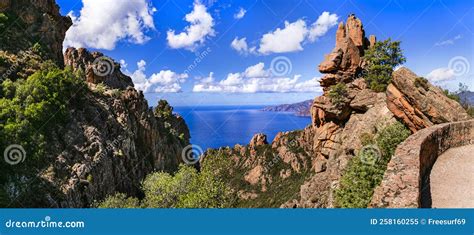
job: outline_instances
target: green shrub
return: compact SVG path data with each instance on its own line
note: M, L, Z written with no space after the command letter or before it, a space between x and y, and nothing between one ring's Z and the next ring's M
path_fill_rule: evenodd
M351 159L340 181L339 187L335 193L335 203L337 207L350 208L365 208L370 203L375 187L379 185L383 177L387 164L390 160L397 146L402 142L410 135L410 131L402 124L398 122L382 129L375 137L375 145L370 145L364 146L379 151L379 156L374 156L374 151L360 151L358 155ZM375 161L368 163L366 159L373 159L371 158L376 157Z
M172 115L173 109L166 100L159 100L158 104L155 109L154 112L155 116L167 119L168 117L169 119Z
M205 168L200 172L190 166L181 165L178 171L174 176L168 173L162 172L153 173L147 176L142 185L142 189L145 195L144 199L139 203L133 204L134 207L157 208L221 208L232 207L235 200L228 185L212 172L217 168ZM127 198L123 195L107 197L107 199L98 205L99 208L113 208L121 204L121 200L125 204L130 201L135 203L137 199L131 198Z
M388 40L376 42L375 45L367 49L363 58L366 61L367 65L364 69L365 69L365 79L371 89L377 92L383 92L391 81L392 77L392 73L395 67L399 65L404 63L406 59L403 55L400 46L400 41L391 41L391 39L386 39Z
M417 77L414 82L414 84L417 88L421 88L420 87L427 91L428 89L429 91L429 83L427 79L423 77Z
M8 185L24 195L35 195L34 188L23 183L27 180L36 178L37 171L41 169L52 160L49 153L53 146L47 144L52 138L62 135L61 128L68 120L70 107L80 107L82 94L85 86L81 79L76 78L71 71L52 68L44 71L36 72L25 80L21 79L14 81L8 79L1 83L0 102L0 149L6 149L8 145L16 144L21 145L27 154L23 163L13 166L7 165L4 161L0 161L0 188ZM21 206L30 206L25 204Z
M466 109L466 110L468 114L472 117L474 117L474 107L471 106Z
M100 83L96 85L94 91L95 92L98 94L104 95L105 93L108 89L108 88L104 83Z
M140 206L139 200L135 198L131 197L127 197L124 193L118 193L114 195L109 197L105 200L96 206L96 207L101 208L139 208Z
M8 22L8 18L4 13L0 13L0 30L3 30L5 28L5 24Z
M329 91L328 95L334 105L339 106L345 101L347 94L347 88L345 84L346 83L338 83L338 84L331 86Z
M457 93L453 92L448 91L450 90L444 89L443 90L444 94L449 98L456 101L460 103L461 101L460 97Z

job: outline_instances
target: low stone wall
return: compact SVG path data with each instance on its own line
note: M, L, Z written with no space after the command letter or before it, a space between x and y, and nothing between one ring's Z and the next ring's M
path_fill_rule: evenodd
M411 208L431 207L430 178L430 172L438 157L448 149L462 146L470 144L474 144L474 119L466 121L442 124L423 129L415 133L399 146L388 165L381 184L376 188L371 202L369 207Z

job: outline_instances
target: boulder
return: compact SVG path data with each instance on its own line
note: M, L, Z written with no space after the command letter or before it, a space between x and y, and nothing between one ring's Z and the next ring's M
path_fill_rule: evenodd
M85 78L88 83L98 84L102 83L110 88L125 89L130 86L133 87L134 85L130 77L123 74L119 63L117 63L110 58L105 56L99 52L90 52L84 48L68 48L64 55L64 65L71 67L74 71L81 70L85 73Z
M393 114L413 132L437 124L465 120L469 119L469 115L458 102L447 97L441 89L428 83L423 86L417 85L421 78L407 68L400 68L393 73L393 78L391 83L387 88L387 106Z
M254 135L249 144L250 149L251 148L254 148L258 146L266 145L268 144L267 140L267 136L265 134L261 133Z

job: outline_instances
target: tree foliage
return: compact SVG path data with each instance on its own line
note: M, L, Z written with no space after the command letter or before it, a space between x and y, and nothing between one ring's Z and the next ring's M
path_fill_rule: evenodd
M8 79L1 83L0 96L0 149L4 150L13 145L21 145L25 152L24 160L21 164L9 165L4 161L0 161L0 197L7 201L19 196L34 195L39 184L34 184L34 187L24 183L36 178L36 174L50 161L48 151L52 148L47 143L54 136L60 136L61 127L68 121L70 106L79 107L81 103L82 92L85 86L82 80L77 78L71 71L52 67L46 70L37 72L26 79L20 79L13 81ZM33 203L32 199L23 200L24 201Z
M339 83L330 87L329 93L328 95L331 100L331 102L337 106L341 105L344 101L346 99L347 93L347 88L346 84L341 82L342 83Z
M360 151L358 155L351 159L341 179L339 188L336 190L335 197L335 202L337 207L350 208L365 208L370 203L375 187L379 185L383 177L387 165L395 151L396 147L410 135L410 131L402 124L398 122L384 128L379 132L378 132L373 141L367 140L363 141L367 143L374 143L374 147L379 149L381 156L372 163L374 164L369 164L363 159L370 159L374 152L366 151ZM366 135L364 138L368 138Z
M376 42L375 45L369 48L365 52L364 59L368 65L365 68L365 75L364 77L367 82L369 87L373 90L379 92L385 91L392 78L392 73L395 67L406 62L406 58L403 55L402 51L400 47L400 41L393 41L389 38L388 40Z
M163 172L158 172L148 175L142 184L142 189L145 195L144 199L135 207L154 208L224 208L233 207L235 200L230 188L221 178L213 173L214 167L220 166L225 163L219 160L214 160L205 167L199 172L191 166L181 165L178 171L173 175ZM121 208L122 205L130 205L138 199L124 197L120 194L109 197L97 206L101 208Z

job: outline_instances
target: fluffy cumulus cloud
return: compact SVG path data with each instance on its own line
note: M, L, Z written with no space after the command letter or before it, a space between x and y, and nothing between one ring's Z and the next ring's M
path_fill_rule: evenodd
M329 29L336 25L337 25L338 20L338 16L335 14L331 14L328 12L323 12L318 18L311 26L309 30L309 32L308 39L312 42L316 41L319 37L323 36L327 33Z
M266 34L262 36L260 43L259 52L263 54L288 52L299 51L303 50L302 44L308 33L308 31L305 20L300 19L292 23L285 21L285 27L282 29L278 28L274 31Z
M234 18L237 19L241 19L245 16L246 12L247 11L243 8L240 8L238 12L235 14L234 13Z
M263 62L249 67L244 72L236 73L229 73L225 79L217 82L212 72L208 77L200 79L193 87L193 92L216 92L239 93L278 92L278 93L299 92L320 92L321 88L319 85L319 79L315 78L305 81L301 81L301 75L296 75L292 77L274 77L270 70L266 70Z
M453 79L455 78L455 74L453 70L449 68L439 68L435 69L425 76L429 79L429 80L433 82L438 82Z
M338 16L335 14L331 14L328 12L323 12L314 23L308 25L306 21L302 19L292 22L285 21L283 28L278 28L275 30L267 33L263 35L259 42L259 46L258 50L254 47L249 47L244 38L240 39L236 38L231 44L232 48L242 54L254 53L256 51L261 54L282 53L300 51L302 51L304 43L309 42L314 42L319 38L325 35L329 30L331 28L338 24Z
M185 28L183 32L177 33L173 30L169 30L167 33L167 40L170 47L175 49L184 48L192 51L206 40L207 38L215 35L215 32L213 28L215 23L213 18L207 11L206 6L201 3L197 1L194 4L193 11L185 16L185 20L190 24Z
M242 54L244 54L255 53L256 49L256 47L253 47L249 48L245 37L240 39L237 36L231 43L231 47L238 52Z
M140 60L137 64L137 70L132 73L127 70L123 72L131 77L136 89L141 90L146 93L149 92L168 93L172 92L174 93L182 91L181 84L185 82L188 77L188 75L184 73L182 74L176 73L170 70L163 70L158 73L154 73L148 78L145 73L146 67L146 63L144 60ZM125 61L122 62L125 64Z
M115 48L117 43L122 40L137 44L142 44L150 39L146 35L146 31L154 29L153 14L156 10L145 0L129 0L125 1L105 0L82 0L83 7L80 11L80 15L76 15L73 11L68 14L72 18L73 26L67 31L64 43L64 47L87 47L91 48L111 50Z

